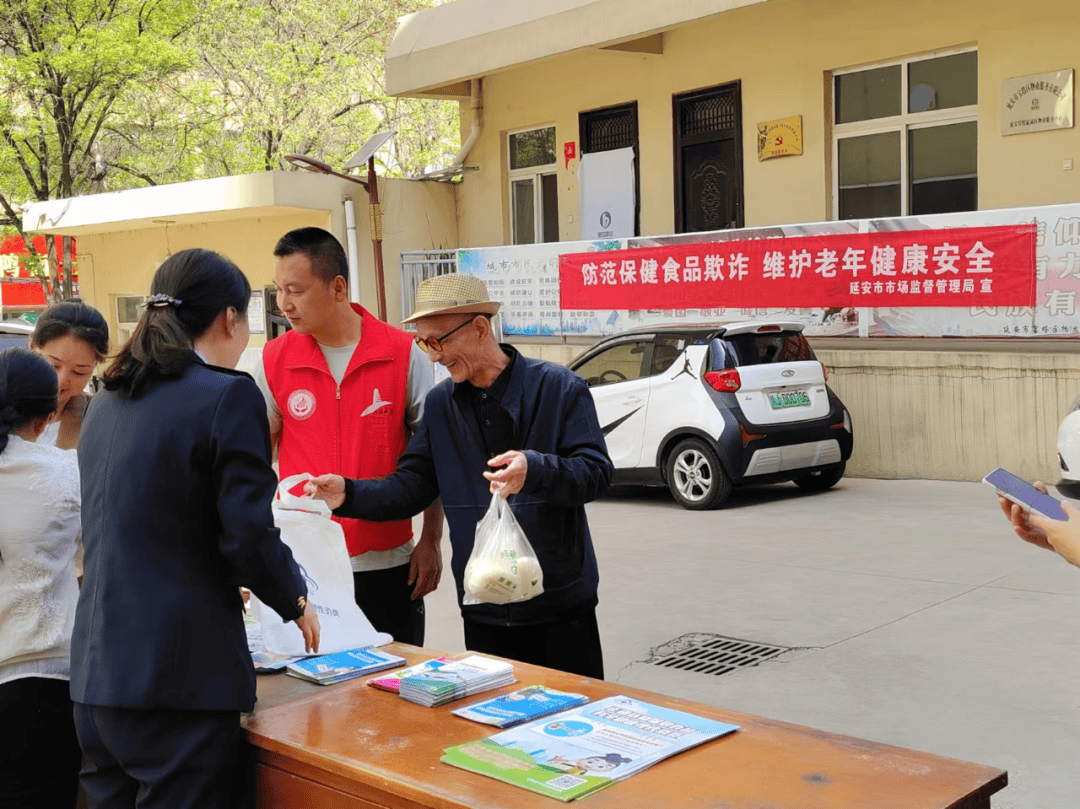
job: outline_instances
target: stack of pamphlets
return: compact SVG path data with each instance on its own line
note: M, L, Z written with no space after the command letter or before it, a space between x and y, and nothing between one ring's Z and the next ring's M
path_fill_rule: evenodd
M446 748L441 761L564 801L585 796L645 769L659 761L707 741L737 730L736 726L620 696L614 696L510 729L483 739Z
M287 674L322 685L328 685L357 677L367 673L397 666L406 661L403 657L369 647L317 657L307 658L287 665Z
M504 728L584 704L589 701L588 697L580 694L563 692L537 684L453 710L453 714L473 721Z
M399 692L401 678L416 675L426 671L437 670L452 660L446 657L440 657L388 674L366 680L368 685L378 689L395 693Z
M450 662L436 669L401 678L399 694L404 699L429 707L436 707L472 694L500 687L515 682L512 663L474 655L463 659Z

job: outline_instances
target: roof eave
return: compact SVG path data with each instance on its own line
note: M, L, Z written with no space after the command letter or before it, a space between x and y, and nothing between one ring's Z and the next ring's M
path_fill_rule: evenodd
M638 0L550 0L544 4L529 0L457 0L403 17L385 56L385 78L388 95L466 99L469 80L587 49L631 50L643 53L657 53L662 48L660 34L694 21L769 0L683 0L679 3L642 3Z

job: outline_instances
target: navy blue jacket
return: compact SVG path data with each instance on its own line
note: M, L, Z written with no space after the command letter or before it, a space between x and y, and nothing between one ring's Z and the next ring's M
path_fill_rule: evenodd
M584 505L606 492L614 472L588 387L582 379L564 367L518 355L502 403L515 425L514 447L526 453L528 470L523 490L508 500L515 516L537 554L544 576L544 594L528 601L505 605L486 604L462 607L463 618L480 623L507 625L549 623L573 616L597 604L598 571ZM414 516L440 496L450 531L453 572L461 604L465 567L472 549L476 525L490 505L487 459L475 420L454 400L454 384L448 380L434 387L426 399L423 420L392 475L382 480L347 481L346 500L335 515L379 521Z
M135 400L114 391L102 391L93 398L83 425L79 450L85 573L77 607L71 656L71 693L74 701L90 705L135 708L251 710L255 699L255 678L247 645L238 585L249 587L285 619L300 617L296 601L307 589L293 559L273 523L271 504L278 483L270 462L269 433L264 400L251 377L194 361L178 378L156 380Z

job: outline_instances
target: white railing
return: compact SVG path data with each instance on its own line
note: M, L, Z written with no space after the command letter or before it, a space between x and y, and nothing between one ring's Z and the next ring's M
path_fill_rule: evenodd
M455 248L450 250L414 251L403 251L400 256L401 268L401 304L402 320L412 314L418 286L422 280L457 271L458 264L457 260L458 252Z

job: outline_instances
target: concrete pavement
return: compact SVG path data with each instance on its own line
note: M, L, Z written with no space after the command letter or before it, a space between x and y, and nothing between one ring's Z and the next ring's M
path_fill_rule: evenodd
M1080 595L1080 572L1053 554L1027 546L1012 534L987 486L972 483L846 479L830 492L809 495L790 484L738 490L727 509L693 513L679 508L664 490L626 489L587 507L601 570L599 619L609 680L789 722L1008 769L1010 785L993 800L995 809L1076 809L1080 804ZM719 676L684 672L647 663L653 649L688 633L709 633L792 648L758 666ZM463 652L461 624L448 571L446 581L427 601L427 647Z

